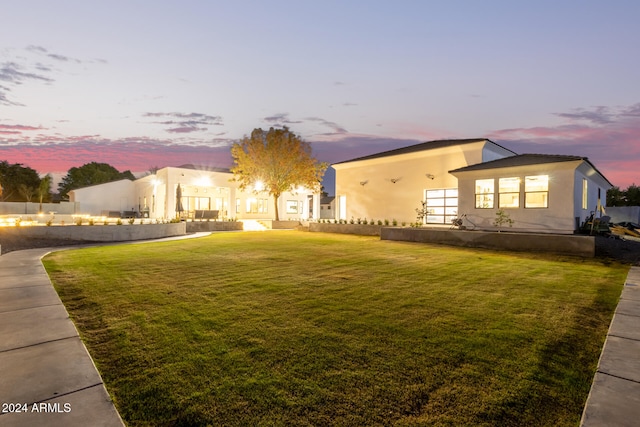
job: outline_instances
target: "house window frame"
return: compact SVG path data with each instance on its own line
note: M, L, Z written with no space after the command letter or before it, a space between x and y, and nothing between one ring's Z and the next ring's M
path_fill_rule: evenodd
M298 214L299 212L299 205L297 200L287 200L285 210L286 214Z
M524 194L525 198L524 209L545 209L549 208L549 175L530 175L525 177ZM534 179L539 180L537 179L545 177L545 183L544 190L536 189L530 189L528 184ZM534 195L543 195L543 206L531 205L529 201L530 197Z
M522 179L519 177L502 177L498 179L498 207L501 209L505 208L508 209L516 209L520 207L520 192ZM511 188L506 184L510 181L517 181L517 188ZM509 203L506 202L507 197L502 196L511 196L515 202Z
M475 179L475 209L493 209L495 205L495 178L487 178L483 179Z

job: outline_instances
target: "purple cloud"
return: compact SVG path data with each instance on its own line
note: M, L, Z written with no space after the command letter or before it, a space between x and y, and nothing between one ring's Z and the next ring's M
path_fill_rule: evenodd
M324 119L317 117L309 117L304 120L315 122L328 127L332 129L333 132L321 134L324 135L348 134L347 130L334 122L328 121Z
M164 125L165 126L172 125L173 127L167 128L164 130L170 133L186 133L206 131L209 129L202 126L223 126L223 120L221 116L215 116L198 113L185 113L173 112L169 113L155 112L148 112L143 114L143 117L148 117L167 118L171 120L156 121L151 123Z
M289 113L278 113L264 118L263 119L264 121L272 124L276 126L281 126L291 124L298 124L303 122L301 121L296 121L289 119Z
M589 110L582 108L573 109L575 111L568 113L555 113L556 116L573 120L582 120L594 123L595 124L604 124L611 123L614 117L614 114L610 112L609 108L604 106L597 106L593 110Z

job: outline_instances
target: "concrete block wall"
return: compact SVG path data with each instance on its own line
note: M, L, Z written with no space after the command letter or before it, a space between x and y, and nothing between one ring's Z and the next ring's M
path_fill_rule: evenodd
M73 240L93 242L105 242L128 241L154 239L175 236L186 235L186 224L182 222L180 223L159 224L109 225L91 225L43 226L3 227L0 231L0 238L2 234L9 234L26 238L33 238L67 240Z
M309 232L324 232L345 234L349 234L373 236L380 236L381 230L383 226L375 225L353 224L339 224L317 223L311 222L309 225Z
M467 247L476 247L497 250L553 253L586 257L595 257L595 237L589 236L540 234L524 233L469 231L384 227L381 232L381 240L391 240L430 243Z

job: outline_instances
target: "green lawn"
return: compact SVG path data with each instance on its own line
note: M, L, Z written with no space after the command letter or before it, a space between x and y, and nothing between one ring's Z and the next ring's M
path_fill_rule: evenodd
M129 426L265 425L306 426L436 425L441 426L578 426L602 345L629 267L578 258L509 253L387 241L367 237L286 231L215 234L205 238L173 242L93 248L53 253L45 258L45 266L97 365L122 417Z

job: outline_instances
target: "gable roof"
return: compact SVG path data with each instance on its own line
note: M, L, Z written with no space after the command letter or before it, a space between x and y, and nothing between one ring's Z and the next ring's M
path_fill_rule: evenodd
M464 167L449 171L449 173L463 172L472 171L487 170L510 167L514 167L564 162L577 161L584 161L590 166L605 180L612 185L604 175L591 163L587 157L576 156L572 155L559 155L537 154L523 154L494 160Z
M439 140L429 141L409 146L373 154L336 163L334 164L342 164L352 162L386 157L429 150L454 146L480 142L489 142L506 150L511 152L513 152L486 138L474 138L472 139L461 139Z
M329 204L335 200L335 196L328 196L326 197L322 197L320 200L320 204Z

